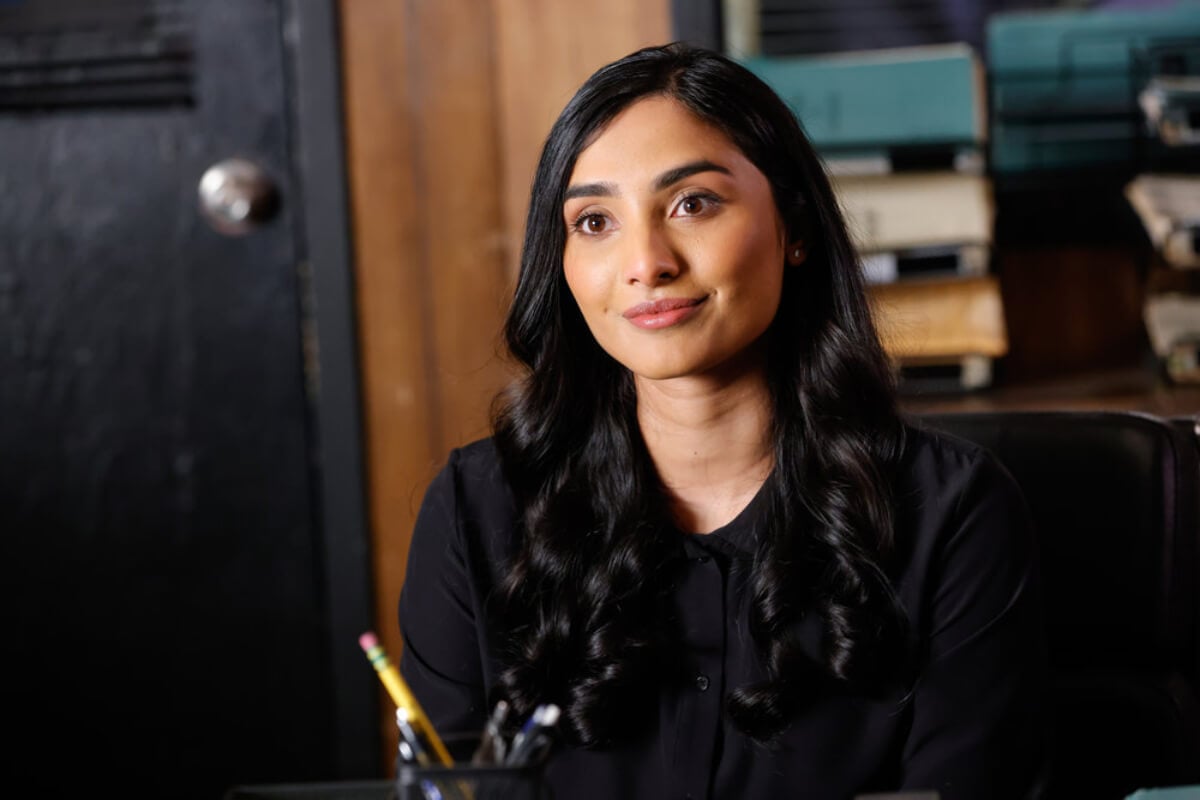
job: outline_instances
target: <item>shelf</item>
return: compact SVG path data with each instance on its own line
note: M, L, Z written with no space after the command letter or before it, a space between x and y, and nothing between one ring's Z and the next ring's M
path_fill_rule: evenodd
M901 406L904 411L913 413L1018 410L1121 410L1138 411L1164 417L1200 416L1200 385L1172 385L1148 370L1129 369L1079 374L1059 379L997 386L962 394L921 394L901 395Z

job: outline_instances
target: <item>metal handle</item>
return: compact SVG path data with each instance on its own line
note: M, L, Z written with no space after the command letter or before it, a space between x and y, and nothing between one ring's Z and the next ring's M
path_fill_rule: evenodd
M226 235L245 235L275 216L279 203L278 190L266 172L250 161L234 158L221 161L207 169L200 180L198 188L201 210L214 229Z

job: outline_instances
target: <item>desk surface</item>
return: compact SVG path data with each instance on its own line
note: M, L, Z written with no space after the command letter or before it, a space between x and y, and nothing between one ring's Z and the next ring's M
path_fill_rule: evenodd
M1171 386L1145 370L1130 369L1068 376L1056 380L1009 385L1001 384L985 389L963 394L922 394L902 396L901 405L907 411L916 413L933 412L1032 410L1126 410L1143 412L1165 417L1189 416L1200 413L1200 385Z

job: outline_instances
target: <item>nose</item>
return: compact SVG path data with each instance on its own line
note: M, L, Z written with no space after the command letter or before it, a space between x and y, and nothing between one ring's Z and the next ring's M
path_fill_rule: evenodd
M653 224L641 225L626 238L627 247L625 275L627 283L654 286L673 280L680 273L680 262L665 231L660 226Z

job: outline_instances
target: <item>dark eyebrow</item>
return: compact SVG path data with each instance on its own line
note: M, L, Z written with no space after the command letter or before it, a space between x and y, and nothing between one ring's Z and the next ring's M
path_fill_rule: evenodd
M580 184L568 187L564 197L564 201L579 197L612 197L617 195L616 187L613 184L605 182L595 182L597 183Z
M654 191L661 191L695 174L712 171L733 175L728 168L707 160L698 160L671 169L658 176L653 185ZM616 187L609 182L597 182L593 183L581 184L568 187L565 193L564 201L580 197L612 197L618 194Z
M732 172L728 168L707 160L699 160L685 164L662 173L656 180L654 184L655 191L661 191L676 183L696 174L704 172L715 171L731 176Z

